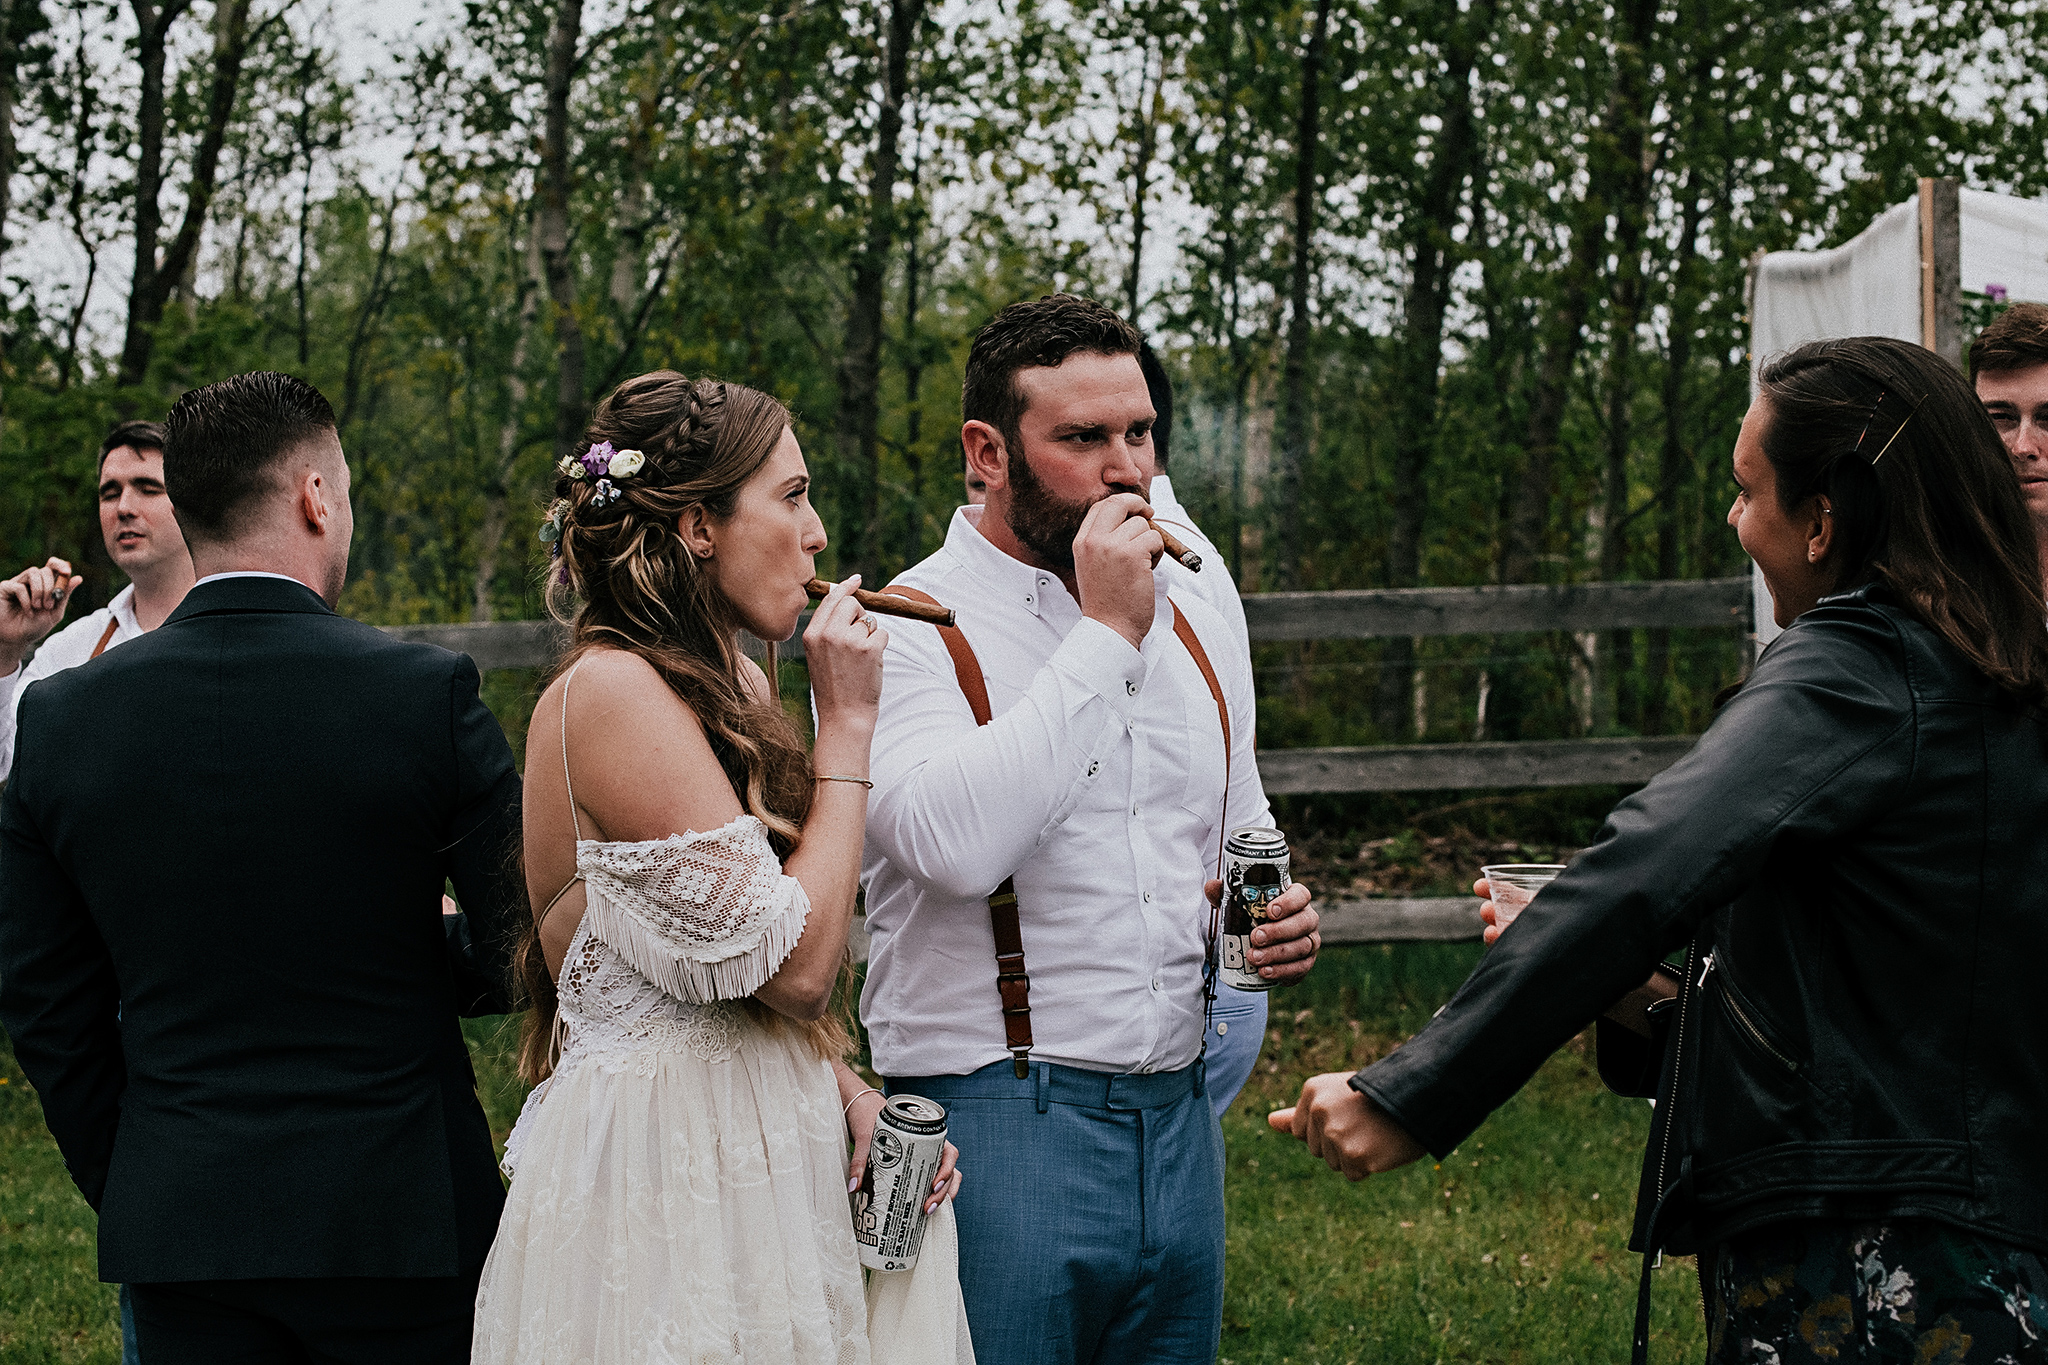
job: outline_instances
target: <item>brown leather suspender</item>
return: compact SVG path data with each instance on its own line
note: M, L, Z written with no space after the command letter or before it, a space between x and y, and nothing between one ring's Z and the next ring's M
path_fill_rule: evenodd
M1004 1019L1006 1045L1013 1054L1014 1075L1021 1080L1029 1075L1029 1054L1033 1046L1029 989L1014 877L1008 877L987 897L996 953L998 990ZM956 678L978 727L987 725L992 718L985 677L970 644L957 626L937 628L954 666ZM1227 705L1215 673L1196 633L1174 606L1174 630L1193 657L1215 701L1222 726L1226 753L1225 811L1227 815L1230 730ZM936 600L919 590L897 585L886 588L886 592L936 606Z
M109 622L90 655L89 660L98 658L108 646L119 626L118 618L110 618Z

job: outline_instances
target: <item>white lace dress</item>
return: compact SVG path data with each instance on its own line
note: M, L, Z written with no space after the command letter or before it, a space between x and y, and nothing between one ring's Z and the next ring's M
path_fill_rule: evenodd
M766 983L800 939L810 906L801 886L783 872L760 821L744 815L720 830L643 843L577 842L577 866L588 903L558 978L563 1049L553 1077L530 1096L506 1147L512 1186L477 1299L473 1359L481 1365L768 1365L863 1365L871 1359L867 1319L873 1309L879 1334L873 1360L951 1365L972 1360L957 1283L957 1251L950 1205L934 1216L917 1272L883 1276L865 1297L848 1211L844 1125L831 1068L796 1035L757 1024L739 1002Z

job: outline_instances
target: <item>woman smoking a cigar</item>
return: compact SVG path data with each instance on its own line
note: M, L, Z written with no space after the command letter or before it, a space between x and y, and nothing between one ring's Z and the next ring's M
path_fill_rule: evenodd
M530 1006L520 1062L536 1088L506 1146L513 1182L477 1300L474 1359L492 1365L560 1360L716 1359L823 1365L870 1358L869 1326L846 1193L848 1132L828 1116L840 1107L857 1147L850 1170L859 1173L882 1097L850 1069L842 999L886 636L851 598L855 579L833 587L804 634L818 720L813 754L737 644L741 628L774 641L793 634L825 532L808 499L810 479L784 407L753 389L656 372L628 381L599 404L581 447L558 466L557 498L542 529L560 565L550 603L571 620L572 644L534 710L525 783L525 866L537 916L517 955ZM917 1271L896 1276L872 1298L894 1330L939 1322L937 1352L877 1340L874 1359L957 1365L958 1294L949 1208L929 1226ZM947 1202L961 1181L949 1146L927 1206Z
M1639 1035L1602 1025L1600 1069L1617 1088L1658 1097L1631 1245L1645 1254L1635 1358L1645 1358L1650 1255L1698 1253L1712 1361L2037 1360L2048 1335L2048 1196L2039 1147L2048 1123L2048 999L2037 979L2048 945L2048 885L2039 848L2048 810L2048 639L2035 541L2008 456L1970 389L1949 363L1904 341L1864 338L1808 345L1767 363L1733 454L1738 493L1728 519L1771 590L1780 635L1689 756L1616 808L1599 838L1507 928L1448 1007L1409 1044L1355 1076L1313 1077L1297 1106L1273 1116L1353 1179L1456 1146L1558 1047L1680 949L1677 995Z

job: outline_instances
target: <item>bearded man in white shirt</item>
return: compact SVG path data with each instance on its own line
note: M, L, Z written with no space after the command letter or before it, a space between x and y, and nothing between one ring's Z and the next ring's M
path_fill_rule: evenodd
M915 623L892 630L875 744L865 877L871 950L862 1008L876 1066L892 1091L925 1095L949 1108L951 1135L975 1171L959 1195L960 1275L977 1357L986 1365L1213 1361L1219 1338L1223 1271L1222 1142L1204 1085L1205 964L1213 942L1216 859L1226 827L1271 824L1253 753L1254 705L1250 667L1221 616L1158 567L1164 549L1142 497L1154 411L1139 364L1137 332L1101 304L1060 294L1007 308L976 335L965 372L962 448L989 488L986 506L957 510L944 547L899 581L958 610L958 637ZM1294 887L1255 939L1250 961L1274 986L1300 979L1321 942L1306 888Z
M160 625L181 602L194 581L192 562L163 483L162 457L163 429L156 422L128 421L117 425L102 444L99 457L99 520L108 556L132 580L107 605L52 636L82 578L74 574L70 562L55 556L0 583L0 782L12 771L16 717L22 693L38 679L85 662ZM33 650L35 656L24 668L22 662Z

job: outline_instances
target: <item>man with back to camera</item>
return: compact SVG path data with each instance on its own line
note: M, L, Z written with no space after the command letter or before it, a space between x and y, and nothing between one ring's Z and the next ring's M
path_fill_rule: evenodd
M2012 457L2040 547L2044 583L2048 581L2048 305L2019 302L1993 320L1970 346L1969 362L1977 394Z
M152 1365L225 1362L467 1362L476 1283L504 1195L457 1013L503 1013L506 952L527 907L511 853L519 828L519 784L502 731L477 696L478 674L466 656L393 639L331 612L345 579L352 528L348 471L326 400L302 380L252 373L185 394L167 417L163 473L199 579L162 627L106 656L37 683L21 701L16 768L0 800L0 1014L76 1185L99 1215L100 1275L130 1285L142 1357ZM469 915L443 917L440 900L449 879Z
M1205 1087L1203 966L1213 918L1209 901L1223 827L1271 824L1254 757L1250 666L1218 615L1157 566L1164 544L1143 518L1153 408L1137 358L1138 334L1108 308L1057 294L1005 309L975 336L963 381L963 450L989 488L986 506L957 510L944 547L899 580L959 611L957 637L911 622L891 632L876 738L864 879L872 944L862 1007L876 1067L892 1091L924 1095L949 1108L951 1135L977 1167L958 1200L962 1286L977 1357L985 1365L1213 1361L1220 1330L1223 1258L1222 1143ZM1276 986L1304 976L1320 943L1306 887L1292 887L1252 952L1253 965Z
M73 574L70 562L55 556L0 583L0 694L0 781L6 778L13 764L16 714L24 692L35 681L83 663L160 625L177 607L194 581L191 559L164 488L162 464L163 428L155 422L127 421L115 426L100 447L98 497L101 532L109 558L131 581L107 605L52 636L82 578ZM24 667L22 662L32 649L36 656Z
M1195 593L1218 613L1231 635L1234 650L1249 664L1249 640L1245 612L1226 559L1176 498L1168 472L1173 406L1171 383L1149 343L1139 349L1138 358L1156 416L1143 452L1137 452L1155 522L1171 526L1178 537L1202 558L1203 568L1193 573L1169 556L1161 563L1176 588ZM1220 1120L1254 1070L1265 1036L1268 1008L1266 993L1220 990L1205 1035L1208 1089L1211 1107Z

